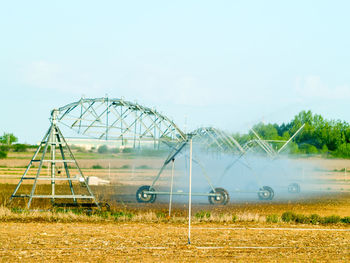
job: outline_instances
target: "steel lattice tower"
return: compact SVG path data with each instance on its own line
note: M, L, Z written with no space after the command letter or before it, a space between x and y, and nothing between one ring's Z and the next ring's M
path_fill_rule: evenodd
M58 199L61 200L73 200L74 204L79 204L77 200L90 200L90 204L100 207L86 180L71 150L59 128L57 125L57 110L53 110L51 114L51 125L35 152L25 171L11 196L10 201L14 198L28 198L27 207L29 209L33 200L39 198L46 198L51 199L53 203ZM51 182L51 193L49 194L38 193L38 181ZM30 193L18 194L18 192L25 180L33 181L32 188ZM30 175L29 172L31 169L36 170L35 176ZM46 163L49 170L45 175L44 167ZM72 169L77 173L74 177L70 174ZM61 189L57 189L56 182L60 183ZM63 173L57 168L58 165L62 167ZM39 165L35 167L37 163ZM68 189L69 193L66 193ZM57 190L61 192L60 194Z

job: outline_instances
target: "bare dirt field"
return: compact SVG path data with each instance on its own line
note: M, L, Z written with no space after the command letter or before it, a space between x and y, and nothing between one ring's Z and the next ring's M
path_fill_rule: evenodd
M198 203L194 200L192 215L193 223L191 245L187 245L187 225L188 207L185 201L173 204L172 217L167 217L169 196L159 197L154 204L141 204L136 202L135 193L140 185L149 184L162 164L162 158L137 159L124 158L114 159L82 159L78 160L86 177L91 175L110 180L112 185L90 187L99 200L109 202L113 211L133 214L134 218L123 221L118 219L84 216L80 220L78 215L59 215L39 212L31 214L11 212L10 208L16 207L19 203L8 204L8 200L28 162L28 154L16 159L0 160L0 205L4 207L0 213L0 262L7 262L152 262L255 262L259 261L278 262L350 262L350 223L339 222L327 224L321 223L286 223L281 220L281 215L287 211L306 216L314 214L324 217L335 215L343 218L350 216L350 171L350 162L346 160L300 159L320 169L314 173L322 181L321 188L328 191L303 194L299 196L284 194L283 196L276 194L276 199L269 201L258 200L255 193L251 199L239 199L239 194L230 193L230 203L226 205L209 205L207 201ZM32 204L34 209L49 209L49 204L37 200ZM39 184L38 190L49 191L51 186L47 184ZM23 186L25 191L29 192L32 186L28 183ZM202 213L211 215L202 219L196 215ZM276 218L275 222L269 222L268 217ZM93 169L92 165L99 165L103 168ZM166 169L165 176L169 177L170 171ZM63 186L58 183L57 192ZM60 220L65 217L74 219Z
M193 226L192 235L192 243L187 245L186 226L177 224L152 224L132 223L98 224L75 223L71 224L49 223L0 223L0 257L2 262L120 262L201 262L255 262L259 261L276 262L350 262L350 229L322 229L317 227L285 228L266 228L266 225L262 226L251 224L229 226L214 224L202 224Z

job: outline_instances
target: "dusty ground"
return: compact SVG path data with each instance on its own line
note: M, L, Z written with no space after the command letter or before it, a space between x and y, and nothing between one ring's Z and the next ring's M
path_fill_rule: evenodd
M268 228L259 226L233 224L229 225L207 224L194 225L192 230L191 245L187 245L187 230L186 225L160 223L156 224L125 223L107 224L88 224L84 223L74 224L46 223L0 223L0 257L2 262L107 262L185 262L255 262L259 261L276 262L350 262L350 229L322 229L308 226L303 229Z
M222 206L211 206L206 203L193 204L193 214L197 211L210 211L217 214L224 213L247 215L246 222L230 223L200 223L193 226L191 244L187 246L187 224L173 223L120 223L10 223L0 222L0 262L7 262L130 262L182 262L186 261L195 262L255 262L259 261L276 262L350 262L350 226L346 224L324 226L302 225L292 225L285 223L269 224L259 220L259 217L274 214L280 215L286 211L309 215L314 213L323 216L335 215L350 216L350 172L340 171L345 168L350 170L350 161L344 160L303 159L302 162L307 162L320 167L319 177L327 183L322 188L342 189L342 191L325 193L319 196L313 195L303 195L297 198L289 196L282 198L277 195L276 200L266 202L257 200L256 196L249 201L239 201L237 194L232 193L230 205ZM85 174L114 179L113 185L92 187L95 194L101 199L113 197L112 206L118 209L124 209L132 211L150 211L167 213L168 199L158 198L155 204L135 204L135 192L140 185L149 183L161 164L161 158L137 161L128 159L108 160L79 160ZM0 160L0 204L6 204L29 160L26 154L23 158ZM187 204L174 204L173 213L179 216L187 216ZM105 169L91 169L94 164L101 164ZM123 165L135 166L131 173L130 168L122 169ZM137 168L147 163L147 169ZM51 185L40 185L43 189ZM23 186L29 191L30 185ZM249 222L250 218L255 221ZM109 165L111 169L106 169Z

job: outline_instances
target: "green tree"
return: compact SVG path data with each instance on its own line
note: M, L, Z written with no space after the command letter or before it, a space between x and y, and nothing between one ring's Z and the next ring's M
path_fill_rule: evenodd
M3 159L7 157L7 152L3 151L0 150L0 159Z
M101 145L98 149L98 153L99 153L103 154L108 152L108 147L105 145Z
M338 157L345 157L349 158L350 156L350 144L348 143L344 143L340 145L335 152L335 154L334 155Z
M253 126L253 130L262 138L268 140L266 139L273 140L277 140L282 138L279 136L278 131L276 128L277 124L266 124L260 123L258 124ZM251 134L252 135L253 135L252 131Z
M325 143L322 147L321 152L324 153L328 153L329 151L329 150L326 144Z
M0 136L0 143L10 145L13 143L18 141L18 138L12 133L4 133L3 136Z
M292 121L288 123L284 123L280 125L276 124L266 124L260 123L254 126L253 129L263 140L288 140L304 123L305 125L303 129L293 140L289 145L290 153L299 153L312 154L325 153L329 155L346 158L350 158L350 127L349 123L339 120L328 120L317 114L314 114L310 111L301 111L294 117ZM234 134L233 137L237 139L239 143L243 145L248 141L256 138L253 132L249 132L248 134Z

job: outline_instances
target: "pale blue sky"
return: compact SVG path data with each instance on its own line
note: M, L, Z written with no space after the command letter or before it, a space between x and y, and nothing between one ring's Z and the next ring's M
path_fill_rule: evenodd
M157 109L172 118L183 129L187 115L187 130L210 124L229 131L241 131L261 120L272 122L287 122L302 109L309 109L328 118L350 120L349 110L350 88L350 22L349 1L92 1L0 1L0 84L2 97L0 107L0 132L14 132L22 142L34 143L41 139L48 126L50 110L78 100L83 93L87 97L123 97Z

